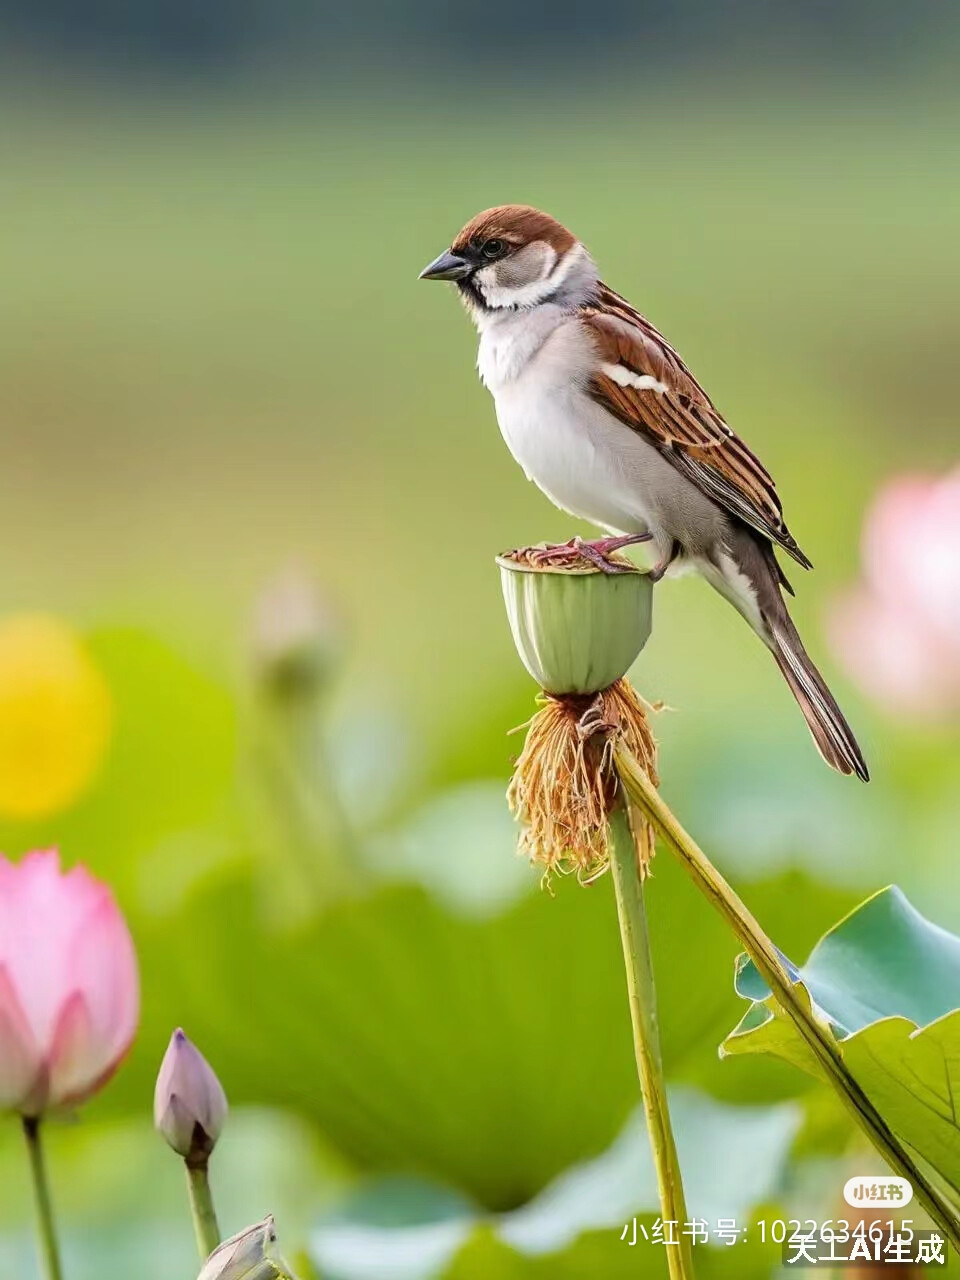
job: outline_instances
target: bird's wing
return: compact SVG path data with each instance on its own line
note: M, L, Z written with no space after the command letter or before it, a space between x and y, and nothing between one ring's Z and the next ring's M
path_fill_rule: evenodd
M730 428L680 358L658 331L623 299L602 284L595 298L581 309L581 317L596 346L599 363L588 388L591 396L630 428L644 435L674 466L719 505L779 545L804 567L813 567L788 530L773 479L758 458Z

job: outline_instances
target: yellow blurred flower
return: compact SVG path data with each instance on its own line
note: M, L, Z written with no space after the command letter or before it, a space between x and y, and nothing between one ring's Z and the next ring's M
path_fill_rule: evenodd
M41 614L20 614L0 620L0 816L23 819L40 817L67 807L87 788L101 765L111 733L112 705L107 683L77 635L59 619Z

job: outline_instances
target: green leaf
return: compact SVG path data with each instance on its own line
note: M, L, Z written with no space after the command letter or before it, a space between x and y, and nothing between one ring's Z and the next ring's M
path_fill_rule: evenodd
M956 1102L960 1088L960 939L922 917L896 886L872 896L825 935L796 974L796 981L809 998L814 1012L835 1036L848 1069L868 1093L896 1134L935 1167L955 1189L960 1187L960 1123ZM774 1001L752 962L742 955L736 966L735 987L741 996L752 1001L751 1007L720 1049L726 1055L764 1052L777 1055L814 1074L820 1073L815 1058Z
M476 781L449 788L430 798L402 824L366 844L365 861L386 881L408 880L421 884L452 912L477 919L497 915L536 888L536 875L523 859L516 857L517 827L505 802L503 781Z
M389 1258L393 1280L438 1280L466 1245L466 1257L491 1251L501 1256L496 1275L556 1274L538 1265L579 1251L580 1240L596 1235L595 1247L607 1253L614 1244L636 1262L646 1248L662 1256L662 1248L640 1240L638 1249L621 1246L622 1228L636 1216L656 1213L659 1204L656 1177L641 1113L637 1110L611 1147L599 1156L567 1170L527 1203L502 1214L485 1215L462 1198L423 1183L382 1181L321 1222L312 1236L312 1254L322 1274L332 1280L364 1280L380 1274L377 1263ZM691 1090L676 1090L670 1097L690 1215L712 1224L722 1217L744 1221L751 1208L778 1192L787 1154L800 1120L800 1110L792 1104L769 1108L727 1107ZM457 1261L455 1274L467 1274L467 1262Z
M604 1149L618 1133L639 1097L615 907L606 877L587 890L565 880L554 898L535 889L508 912L479 920L453 916L421 887L384 885L362 898L332 904L316 919L295 929L278 929L260 879L228 866L205 879L172 916L139 920L135 933L141 960L145 1022L132 1057L95 1107L130 1113L146 1104L172 1027L182 1024L215 1067L233 1103L285 1106L313 1120L344 1158L368 1173L413 1172L456 1188L492 1211L524 1204L563 1169ZM707 911L673 859L659 859L648 892L667 1078L713 1090L725 1073L712 1048L732 1021L737 998L721 978L735 947L723 924ZM770 1065L755 1061L730 1072L727 1097L766 1101L798 1089L769 1086ZM801 883L791 878L760 888L772 924L804 937L808 923L791 919Z
M555 900L537 892L504 915L478 922L452 916L420 887L387 885L360 899L334 903L313 922L292 931L273 928L258 880L230 872L209 883L169 920L142 921L137 935L149 1021L134 1054L103 1102L137 1109L148 1099L170 1027L182 1024L216 1068L233 1103L269 1103L290 1108L315 1122L344 1157L368 1171L414 1170L459 1188L484 1205L499 1208L525 1201L558 1171L609 1142L634 1104L636 1088L612 903L607 894L565 885Z
M635 1247L621 1240L618 1232L594 1231L581 1236L575 1243L560 1253L534 1257L517 1254L501 1242L488 1227L475 1233L454 1260L442 1280L628 1280L666 1280L668 1271L665 1247L639 1238ZM694 1253L697 1280L766 1280L778 1272L781 1250L779 1246L760 1243L758 1231L754 1231L732 1247L696 1246ZM655 1217L649 1215L637 1215L638 1227L641 1222L651 1231Z

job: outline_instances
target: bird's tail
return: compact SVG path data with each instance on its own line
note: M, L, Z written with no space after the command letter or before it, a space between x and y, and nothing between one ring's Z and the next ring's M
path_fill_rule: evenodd
M746 526L735 525L730 530L723 554L715 561L701 561L701 568L707 578L740 612L772 652L787 683L803 713L817 748L827 764L845 775L855 774L864 781L869 781L869 773L857 741L831 692L807 653L788 611L782 593L792 589L777 561L772 545Z
M770 621L771 648L778 665L803 713L817 748L827 764L846 776L855 773L864 782L869 781L869 772L854 734L820 673L806 652L796 629L784 606L775 622Z

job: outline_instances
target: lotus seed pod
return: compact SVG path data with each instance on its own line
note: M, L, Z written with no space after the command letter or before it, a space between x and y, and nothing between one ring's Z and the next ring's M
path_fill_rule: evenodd
M630 566L620 573L608 574L590 565L538 567L515 554L498 558L507 613L516 648L524 666L545 692L556 695L599 693L624 676L639 655L651 633L653 585L648 575Z

